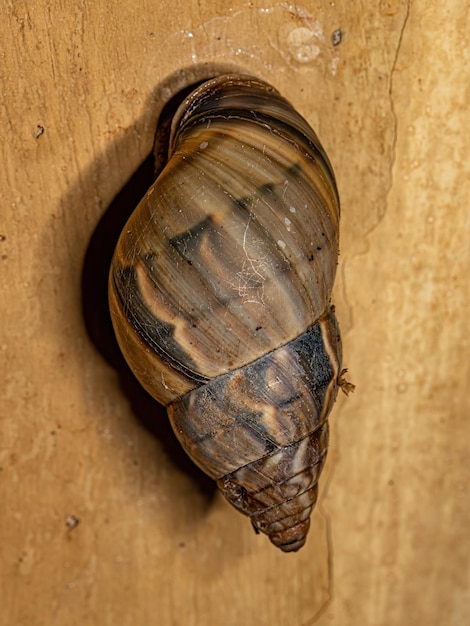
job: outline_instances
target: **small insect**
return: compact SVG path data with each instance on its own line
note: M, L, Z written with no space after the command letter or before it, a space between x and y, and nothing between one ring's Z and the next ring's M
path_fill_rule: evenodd
M313 129L275 89L257 78L234 74L215 77L196 88L184 101L173 118L167 163L128 221L122 233L113 258L109 282L109 302L114 329L124 357L145 389L159 402L165 405L175 434L192 460L215 480L229 503L251 518L252 524L283 551L297 551L305 542L328 446L328 416L340 386L349 389L342 377L340 334L330 298L337 264L340 207L333 169Z

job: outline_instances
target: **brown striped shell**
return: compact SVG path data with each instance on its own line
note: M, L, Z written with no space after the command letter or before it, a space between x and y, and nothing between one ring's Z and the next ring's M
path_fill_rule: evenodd
M127 223L117 244L110 275L109 296L113 325L124 356L145 389L166 408L174 430L185 451L217 484L230 503L250 517L253 525L284 551L295 551L304 544L328 444L328 415L337 394L341 357L339 330L329 302L338 256L339 202L332 167L314 131L281 95L265 82L248 76L224 75L200 85L184 102L173 119L168 162Z

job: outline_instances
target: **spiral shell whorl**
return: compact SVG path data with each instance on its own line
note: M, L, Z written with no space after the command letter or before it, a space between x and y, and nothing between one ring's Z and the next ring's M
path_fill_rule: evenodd
M318 480L326 457L328 442L328 424L326 421L317 431L305 437L300 441L259 462L241 469L218 481L218 485L224 495L235 508L250 516L255 528L269 536L270 540L284 551L296 551L304 544L310 523L310 515L316 502L318 491Z
M336 269L339 209L332 171L316 136L303 119L269 85L253 79L228 77L226 81L217 78L215 94L211 81L198 89L174 135L169 162L130 218L122 234L115 253L110 286L110 305L117 337L131 367L147 391L165 405L208 380L249 363L300 335L322 315L327 308ZM208 113L204 108L214 98ZM258 103L261 110L251 108Z

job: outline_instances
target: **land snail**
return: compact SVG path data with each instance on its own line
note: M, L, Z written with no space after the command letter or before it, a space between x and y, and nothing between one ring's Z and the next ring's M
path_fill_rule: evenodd
M330 298L338 257L339 199L331 165L313 129L273 87L253 77L232 74L220 76L201 84L185 99L172 120L168 162L129 219L116 246L110 273L109 300L113 326L123 355L140 383L166 409L176 436L191 459L214 480L227 500L237 509L250 517L255 530L264 533L284 552L295 551L304 546L328 445L328 416L340 387L349 392L352 386L343 379L339 330Z

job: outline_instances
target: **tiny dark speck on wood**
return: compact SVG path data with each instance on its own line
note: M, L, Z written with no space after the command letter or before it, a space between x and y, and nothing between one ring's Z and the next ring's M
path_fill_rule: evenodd
M339 28L332 32L331 41L333 46L337 46L342 43L343 37L343 31Z

